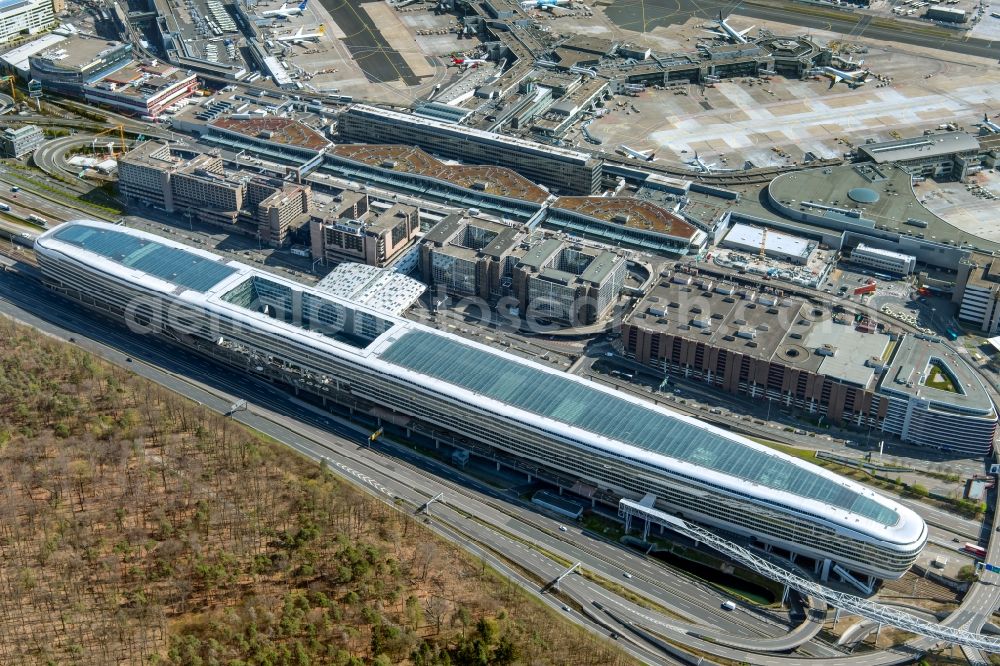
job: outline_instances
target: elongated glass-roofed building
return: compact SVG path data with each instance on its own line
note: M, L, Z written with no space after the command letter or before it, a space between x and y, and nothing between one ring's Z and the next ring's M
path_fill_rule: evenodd
M912 510L842 477L693 418L513 355L356 304L222 257L146 233L101 222L77 221L52 229L38 238L35 248L46 283L65 296L124 321L133 331L157 335L259 374L420 433L455 442L476 453L568 486L590 489L601 502L656 496L655 508L752 540L756 545L779 547L812 559L823 577L834 563L856 573L879 578L899 578L914 561L927 539L926 525Z

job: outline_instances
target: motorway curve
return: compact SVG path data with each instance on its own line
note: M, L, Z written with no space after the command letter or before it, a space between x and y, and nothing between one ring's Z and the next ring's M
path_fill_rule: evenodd
M639 607L576 575L561 583L576 598L612 604L618 614L659 633L718 656L769 666L790 666L807 658L835 666L878 666L912 660L916 650L930 649L931 642L920 638L907 646L872 654L843 656L820 644L809 644L807 655L758 655L695 638L691 631L710 637L704 626L717 628L722 635L757 637L770 644L789 627L760 613L719 611L715 590L614 545L575 530L560 537L556 522L510 501L507 497L441 463L421 457L412 450L389 441L380 444L380 451L355 444L367 440L367 431L299 401L274 386L194 356L165 353L158 341L131 335L78 311L53 295L40 291L28 278L13 272L0 276L0 311L60 337L85 336L92 340L83 346L216 410L224 411L240 397L254 404L251 410L234 414L237 419L315 459L327 459L332 468L389 503L396 497L417 508L438 493L445 493L444 502L433 504L433 516L468 538L539 576L539 580L554 579L565 566L548 556L551 552L566 561L580 561L588 569L668 608L674 617ZM960 609L946 619L945 624L979 630L999 601L1000 588L980 584L970 590ZM126 351L149 362L128 364L123 355ZM1000 549L1000 541L993 540L991 557ZM633 574L633 579L621 579L622 570Z

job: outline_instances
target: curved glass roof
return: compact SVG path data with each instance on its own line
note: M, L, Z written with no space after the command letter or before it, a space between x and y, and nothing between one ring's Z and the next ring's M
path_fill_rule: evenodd
M894 525L900 520L896 512L832 479L801 467L777 455L746 446L692 423L611 395L580 383L427 331L410 330L379 355L382 360L430 377L459 386L520 409L627 444L777 490L829 504L888 526Z
M138 270L181 287L204 293L223 279L236 272L235 268L195 253L172 247L123 231L84 224L64 224L50 235L55 239L95 253L120 265Z

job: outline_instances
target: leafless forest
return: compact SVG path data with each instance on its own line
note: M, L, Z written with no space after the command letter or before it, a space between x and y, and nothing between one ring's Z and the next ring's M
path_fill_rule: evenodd
M0 664L263 664L533 664L609 666L634 663L613 646L586 634L465 553L436 537L412 518L361 493L315 463L120 368L5 319L0 319L0 566Z

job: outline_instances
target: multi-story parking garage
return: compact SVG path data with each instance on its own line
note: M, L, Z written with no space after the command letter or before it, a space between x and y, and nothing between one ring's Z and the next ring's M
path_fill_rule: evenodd
M913 511L835 474L697 420L524 359L331 296L322 291L146 233L95 221L76 221L44 233L35 244L45 283L67 297L126 323L135 331L156 335L311 393L414 431L447 433L470 444L476 453L501 461L525 461L570 485L594 489L594 497L653 501L654 507L767 547L778 547L812 559L824 579L833 564L877 578L898 578L911 566L927 539L926 525Z

